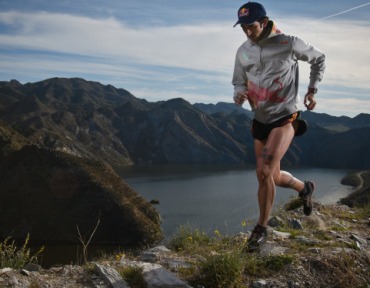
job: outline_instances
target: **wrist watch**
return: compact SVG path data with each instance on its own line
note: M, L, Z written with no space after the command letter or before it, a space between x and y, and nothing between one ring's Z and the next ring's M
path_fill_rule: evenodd
M308 93L306 94L316 94L318 91L318 89L316 88L308 88Z

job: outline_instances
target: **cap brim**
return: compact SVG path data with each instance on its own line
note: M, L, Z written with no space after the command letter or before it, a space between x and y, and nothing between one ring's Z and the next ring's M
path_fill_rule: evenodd
M244 20L245 21L241 20L238 20L233 27L234 27L239 24L242 24L251 25L257 21L258 19L251 22L249 20L248 22Z

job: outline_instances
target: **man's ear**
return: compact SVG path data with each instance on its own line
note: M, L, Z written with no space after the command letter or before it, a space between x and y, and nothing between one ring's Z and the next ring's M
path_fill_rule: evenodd
M265 28L266 27L268 23L268 19L266 17L261 24L261 29L262 27Z

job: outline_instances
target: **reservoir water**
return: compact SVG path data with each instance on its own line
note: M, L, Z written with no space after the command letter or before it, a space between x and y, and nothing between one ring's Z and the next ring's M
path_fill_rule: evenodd
M155 166L116 168L117 172L132 188L149 201L158 200L159 204L155 206L162 218L162 228L165 236L164 243L174 234L181 225L189 224L211 235L217 229L224 235L230 235L250 229L252 227L242 227L242 221L253 224L258 216L257 195L257 181L253 167L195 166ZM324 204L336 203L339 199L345 197L352 191L352 187L341 185L341 179L352 171L311 168L295 168L287 170L295 176L302 180L314 180L317 188L314 195L314 200ZM44 267L61 264L79 263L82 248L78 244L72 245L52 246L46 245L40 264ZM114 246L96 246L90 245L88 249L90 259L104 254L112 254L125 248ZM292 197L296 195L294 191L278 188L275 201L274 209L281 207Z
M149 201L158 200L159 204L155 206L162 218L162 228L166 239L174 234L179 226L189 224L212 235L216 229L225 235L233 234L242 231L242 221L253 222L258 216L257 191L258 185L254 168L249 167L191 166L150 166L148 167L132 167L116 170L132 188ZM353 188L341 184L341 179L351 171L311 168L289 168L288 171L301 180L313 180L316 185L314 200L324 204L333 204L350 193ZM277 188L274 209L280 208L293 197L297 195L295 191L281 188Z

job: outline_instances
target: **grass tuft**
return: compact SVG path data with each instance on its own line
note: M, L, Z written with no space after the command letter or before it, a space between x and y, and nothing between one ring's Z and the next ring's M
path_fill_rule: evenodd
M147 286L146 282L143 275L143 268L134 266L128 266L119 270L119 272L122 277L127 283L130 287L141 288L146 288Z
M225 252L219 254L211 255L207 256L204 260L199 262L199 273L194 280L195 284L202 285L206 287L222 288L227 287L234 288L245 287L242 285L243 281L244 261L239 253L232 252L230 253Z
M11 238L7 238L2 242L0 244L0 268L6 268L6 267L15 269L19 269L23 268L26 264L31 263L37 263L39 257L43 251L45 247L41 247L36 253L32 255L30 250L27 246L29 242L29 234L28 234L22 247L19 248L15 245L15 241L9 242Z
M198 247L206 246L211 243L211 238L203 231L202 231L189 224L180 226L177 230L177 233L170 239L169 243L169 247L175 251L180 251L185 252L190 251L194 254L194 250Z

